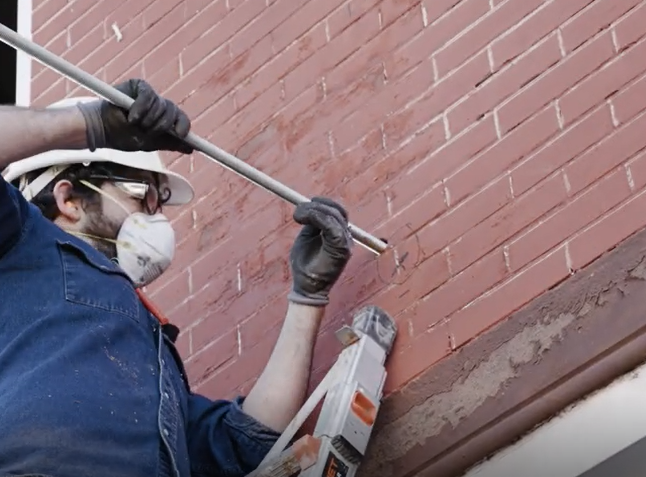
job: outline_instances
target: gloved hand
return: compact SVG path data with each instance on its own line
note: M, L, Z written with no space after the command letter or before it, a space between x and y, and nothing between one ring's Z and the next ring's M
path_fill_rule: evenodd
M182 141L189 132L191 124L187 115L172 102L158 95L147 82L137 79L132 79L116 86L117 89L135 100L129 110L122 109L105 100L99 100L87 103L79 103L78 106L84 116L87 127L87 137L88 147L92 152L97 148L109 148L124 151L175 151L189 154L193 153L193 148ZM172 131L177 137L171 136Z
M290 253L290 262L293 280L292 289L288 296L289 300L296 303L314 306L326 306L329 302L329 292L342 273L351 256L352 238L349 230L347 213L340 205L329 199L316 197L309 202L297 205L293 216L294 220L303 226L294 243Z

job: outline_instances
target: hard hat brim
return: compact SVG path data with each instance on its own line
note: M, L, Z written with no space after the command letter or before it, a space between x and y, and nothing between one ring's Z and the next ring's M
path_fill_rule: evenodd
M164 167L156 152L125 152L108 149L98 149L93 152L86 150L56 150L43 153L12 163L1 174L7 182L11 182L25 174L33 171L54 166L59 166L98 162L104 162L113 163L136 169L157 173L166 178L171 192L171 197L165 205L175 206L187 204L193 200L195 194L192 186L186 178L179 174Z

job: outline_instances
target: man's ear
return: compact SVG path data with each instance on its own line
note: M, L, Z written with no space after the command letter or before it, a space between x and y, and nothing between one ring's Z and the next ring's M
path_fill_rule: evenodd
M83 212L78 200L72 199L73 184L67 180L60 180L54 187L53 192L60 215L71 222L75 223L82 219Z

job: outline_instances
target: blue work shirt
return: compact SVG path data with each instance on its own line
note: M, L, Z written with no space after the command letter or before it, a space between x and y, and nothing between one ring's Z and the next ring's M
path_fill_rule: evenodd
M35 206L25 201L17 189L0 178L0 476L34 474L55 477L158 477L242 476L255 469L279 435L244 413L241 407L243 396L233 400L212 400L191 392L185 377L183 365L169 335L141 302L129 278L112 261L81 240L67 233L45 218Z

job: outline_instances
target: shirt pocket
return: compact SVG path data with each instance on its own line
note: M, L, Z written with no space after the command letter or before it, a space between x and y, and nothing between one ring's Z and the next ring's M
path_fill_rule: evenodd
M57 243L61 258L64 278L64 286L65 298L68 302L81 305L108 312L118 313L139 321L139 300L133 284L125 272L119 267L97 251L91 250L89 251L70 241L59 241Z

